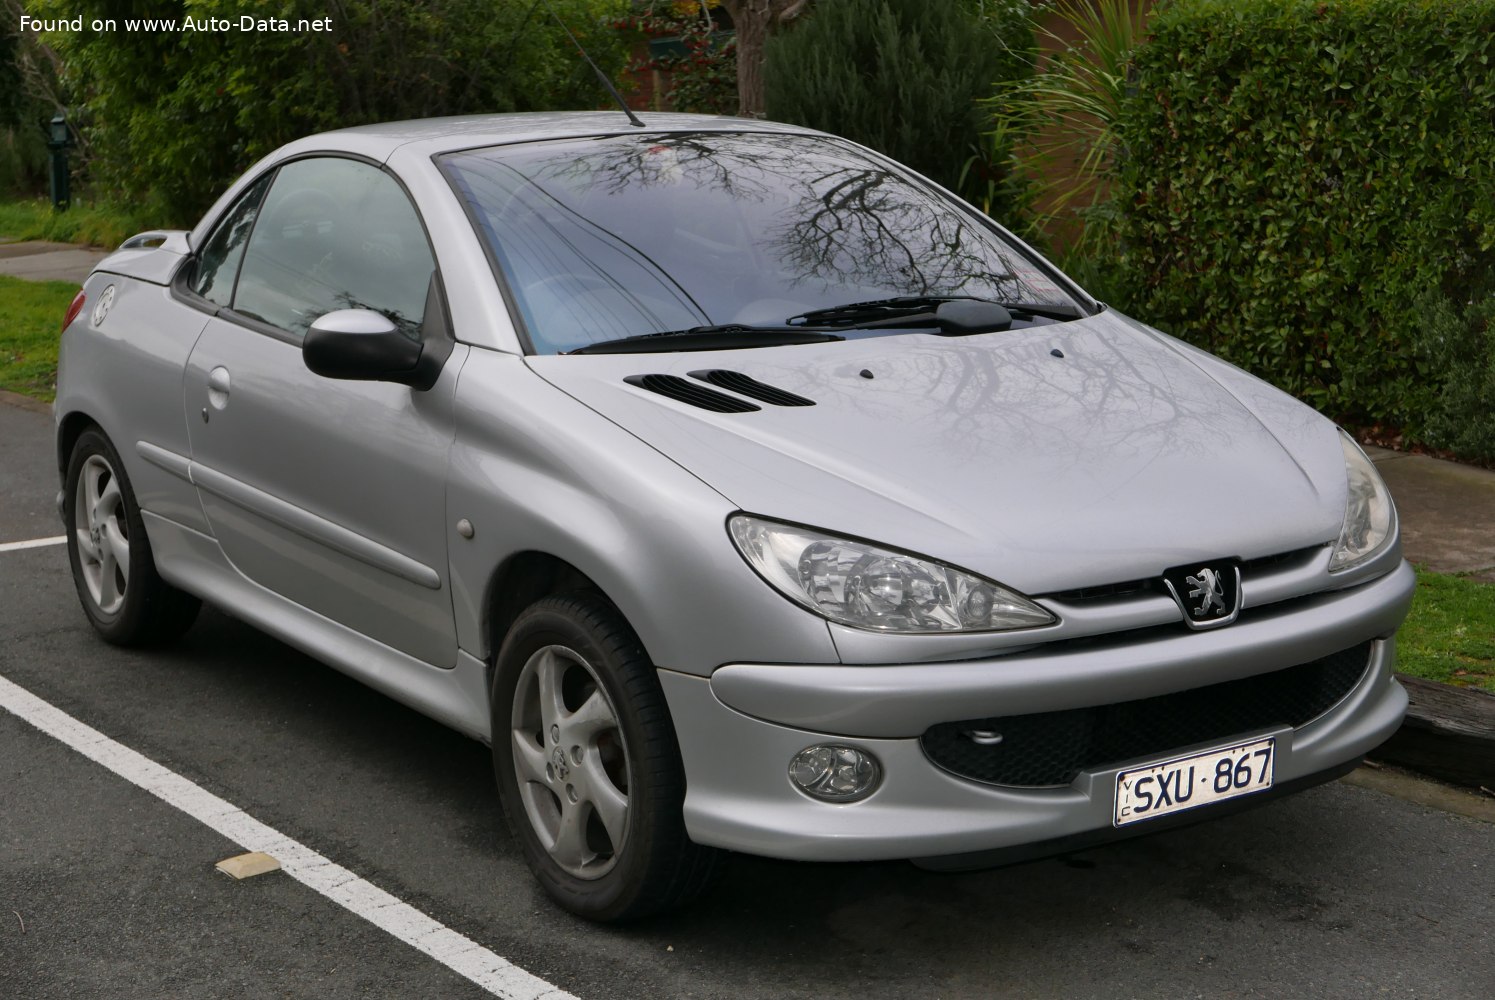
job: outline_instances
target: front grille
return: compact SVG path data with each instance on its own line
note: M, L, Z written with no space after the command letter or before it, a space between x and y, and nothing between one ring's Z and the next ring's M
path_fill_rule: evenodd
M1160 576L1135 580L1077 588L1040 595L1071 604L1082 604L1128 598L1138 594L1154 594L1169 596ZM1305 548L1251 559L1240 562L1243 584L1248 586L1261 577L1286 568L1295 568L1315 559L1325 546L1317 545Z
M1103 601L1145 592L1166 595L1167 591L1161 583L1161 578L1154 578L1065 590L1042 596L1051 597L1059 601L1076 604L1097 601Z
M1316 558L1326 546L1319 544L1304 548L1242 561L1241 568L1244 576L1249 579L1255 573L1288 564L1300 565Z
M992 784L1037 787L1069 784L1081 771L1130 759L1164 755L1178 748L1230 738L1247 732L1286 725L1298 728L1328 711L1358 683L1369 665L1370 641L1321 659L1247 678L1149 698L1087 708L937 724L920 737L925 754L938 766L959 776ZM972 734L985 742L1001 736L994 746L973 741Z

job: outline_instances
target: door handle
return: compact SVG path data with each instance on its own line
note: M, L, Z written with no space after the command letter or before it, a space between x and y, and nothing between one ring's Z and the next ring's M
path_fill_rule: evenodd
M226 408L231 385L230 373L226 368L219 366L211 370L208 377L208 402L213 409L220 410Z

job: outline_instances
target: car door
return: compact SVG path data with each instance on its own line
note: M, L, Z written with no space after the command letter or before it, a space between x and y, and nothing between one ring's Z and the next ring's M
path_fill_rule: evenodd
M217 309L189 357L184 388L192 452L192 476L209 524L227 558L248 578L291 601L425 662L446 667L456 663L456 644L444 528L445 470L453 432L453 395L463 350L451 353L435 385L423 391L390 382L334 380L315 375L304 364L300 345L312 321L334 309L363 308L382 313L411 338L440 337L442 310L434 257L418 214L401 184L379 166L353 158L320 155L287 162L271 178L237 270L228 306Z

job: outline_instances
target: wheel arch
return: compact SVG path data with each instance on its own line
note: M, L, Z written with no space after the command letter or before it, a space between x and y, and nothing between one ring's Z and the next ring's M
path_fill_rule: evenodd
M486 659L487 687L491 690L492 674L503 642L514 622L525 609L544 598L572 593L586 593L596 595L609 604L626 623L627 618L618 605L591 577L566 560L545 551L525 550L511 555L504 559L489 577L483 604L484 612L483 628L490 652Z
M68 462L78 439L86 430L93 428L108 437L107 433L96 419L84 411L72 410L58 421L56 437L57 461L59 473L65 476Z

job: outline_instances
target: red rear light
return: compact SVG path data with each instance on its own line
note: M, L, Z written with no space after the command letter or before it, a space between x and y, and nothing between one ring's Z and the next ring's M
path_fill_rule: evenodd
M62 325L62 329L64 332L77 316L83 307L85 300L85 293L81 288L75 296L67 310Z

